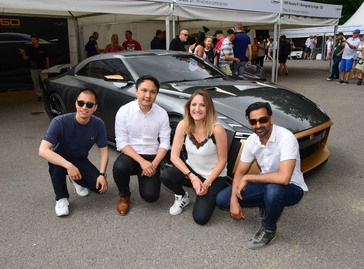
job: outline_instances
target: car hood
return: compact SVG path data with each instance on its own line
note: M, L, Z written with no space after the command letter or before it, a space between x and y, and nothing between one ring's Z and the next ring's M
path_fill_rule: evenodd
M214 102L217 113L235 121L250 129L250 126L245 117L245 110L251 103L258 102L269 102L273 110L274 123L290 130L291 132L296 133L306 130L326 122L330 119L324 111L316 104L302 95L296 92L274 84L258 83L250 83L242 81L232 81L220 79L216 80L191 81L176 83L165 83L160 87L167 90L161 94L182 95L187 98L198 89L204 89L208 91Z

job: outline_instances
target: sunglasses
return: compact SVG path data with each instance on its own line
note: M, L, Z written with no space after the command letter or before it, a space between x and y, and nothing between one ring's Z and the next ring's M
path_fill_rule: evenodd
M86 102L82 100L77 100L77 103L79 107L83 107L86 103L86 107L88 108L92 108L95 104L96 106L96 103L90 102Z
M262 117L258 119L249 119L250 126L251 125L256 125L258 122L262 124L268 123L270 117L269 116L266 116Z
M181 34L185 36L190 36L187 34Z

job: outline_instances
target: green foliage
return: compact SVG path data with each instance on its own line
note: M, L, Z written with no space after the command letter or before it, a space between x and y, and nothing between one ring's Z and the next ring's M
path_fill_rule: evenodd
M329 4L342 5L343 7L342 12L342 16L340 20L339 21L339 25L341 25L345 23L357 10L361 5L363 2L363 0L344 0L346 1L338 0L310 0L310 2L324 3Z

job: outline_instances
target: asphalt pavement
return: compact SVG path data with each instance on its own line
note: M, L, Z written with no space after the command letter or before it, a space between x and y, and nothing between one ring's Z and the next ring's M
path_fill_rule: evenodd
M238 221L232 219L227 211L216 209L209 223L203 227L193 222L192 213L195 196L192 189L188 188L192 203L179 216L171 216L168 211L174 200L174 195L163 186L160 199L151 205L140 198L135 177L131 180L132 197L130 214L121 217L116 210L118 199L117 189L112 177L112 165L118 154L114 148L110 148L110 160L108 168L109 190L103 195L92 193L87 197L81 198L74 193L72 185L68 183L70 194L70 216L59 218L54 213L55 200L47 163L37 155L39 144L49 124L42 102L37 102L35 92L30 90L0 92L1 159L0 164L2 190L0 196L0 268L207 268L363 268L364 240L363 224L364 220L364 145L362 141L364 130L364 86L356 86L356 80L350 80L349 86L339 85L334 81L327 81L329 63L324 61L289 60L287 64L290 72L289 76L279 76L279 84L299 92L320 105L334 121L328 141L328 146L332 155L323 167L306 179L309 190L299 204L285 209L278 223L277 237L268 247L258 250L249 250L245 244L261 226L257 219L258 209L244 209L246 220ZM98 150L93 147L89 158L97 164L99 160ZM265 62L266 69L270 70L271 62Z

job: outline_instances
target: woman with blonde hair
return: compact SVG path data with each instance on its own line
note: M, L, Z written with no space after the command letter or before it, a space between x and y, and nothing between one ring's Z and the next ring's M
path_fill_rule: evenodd
M118 40L118 36L117 34L113 34L111 37L111 43L107 45L107 47L105 48L103 52L105 53L108 52L115 52L122 51L123 49L120 45Z
M177 215L181 213L183 208L189 204L189 194L183 190L182 185L192 186L196 193L196 199L193 210L193 217L196 223L203 225L209 221L216 205L215 199L218 192L226 186L226 180L227 170L226 166L227 160L227 136L224 128L217 122L215 109L210 95L204 90L197 90L189 99L185 105L184 119L180 121L176 129L171 151L171 160L174 166L163 171L160 177L161 182L169 189L175 193L175 200L173 205L170 209L170 215ZM187 160L183 162L180 155L184 143L188 155Z

